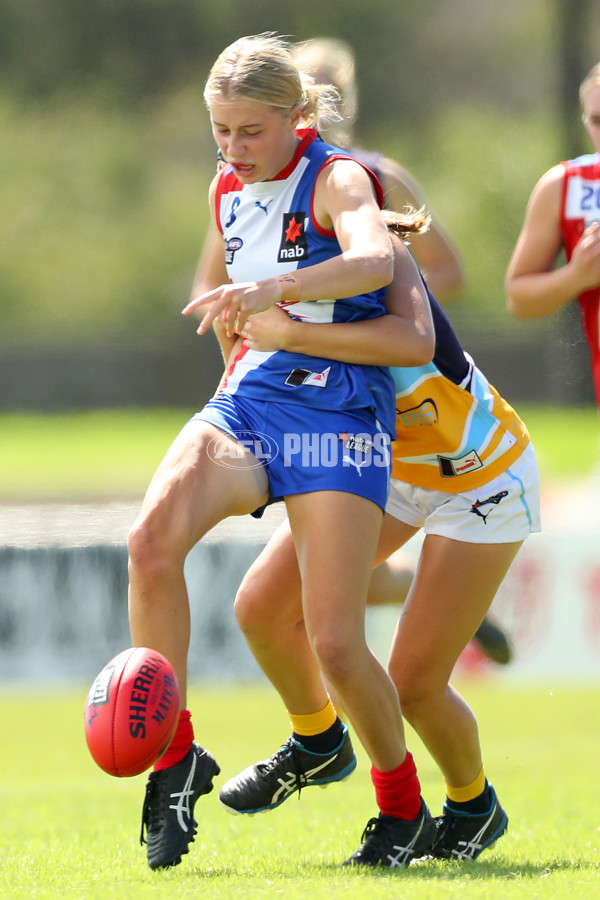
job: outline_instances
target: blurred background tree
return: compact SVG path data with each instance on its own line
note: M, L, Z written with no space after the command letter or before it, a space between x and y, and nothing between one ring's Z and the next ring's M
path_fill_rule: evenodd
M93 0L0 0L0 206L0 268L2 288L2 347L58 346L104 341L177 342L182 332L178 311L186 300L207 220L206 192L214 170L214 145L202 99L203 82L218 51L239 36L272 29L299 41L317 35L336 35L350 42L356 50L361 101L356 135L362 145L378 149L402 162L424 186L430 203L450 231L464 257L468 283L464 294L449 308L458 332L493 342L501 336L551 339L558 327L552 322L516 323L505 312L503 276L533 184L554 162L586 148L579 119L577 90L582 75L597 61L596 36L600 34L600 5L586 0L430 0L420 3L397 0L308 0L294 5L275 0Z

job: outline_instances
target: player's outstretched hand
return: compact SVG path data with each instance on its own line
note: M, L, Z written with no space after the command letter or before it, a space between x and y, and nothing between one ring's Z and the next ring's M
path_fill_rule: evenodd
M250 315L266 310L282 299L282 286L276 277L256 282L235 283L223 285L192 300L182 311L182 315L189 315L204 308L206 312L197 330L197 334L204 335L217 317L225 324L226 333L230 337L242 331Z

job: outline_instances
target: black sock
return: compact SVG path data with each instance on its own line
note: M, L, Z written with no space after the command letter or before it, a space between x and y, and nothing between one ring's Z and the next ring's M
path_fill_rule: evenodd
M292 731L292 737L307 750L314 753L321 754L327 754L334 750L341 742L343 735L343 723L338 716L335 722L325 731L315 735L300 735Z
M450 800L446 797L446 806L451 809L460 812L475 814L484 814L490 811L492 796L489 785L486 780L486 786L483 792L478 796L466 802L459 802Z

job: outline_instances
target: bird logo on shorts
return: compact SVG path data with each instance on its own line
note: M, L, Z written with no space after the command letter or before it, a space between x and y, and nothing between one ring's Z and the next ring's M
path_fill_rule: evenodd
M491 512L491 508L486 514L482 512L481 507L491 504L496 506L508 495L508 491L504 490L482 501L477 500L471 507L470 511L482 518L485 524L487 524L487 518Z

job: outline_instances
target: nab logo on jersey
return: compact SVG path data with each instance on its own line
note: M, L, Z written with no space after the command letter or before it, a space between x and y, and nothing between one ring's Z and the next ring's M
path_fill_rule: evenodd
M308 259L308 246L304 228L305 212L291 212L283 214L283 220L281 241L278 254L278 262L285 262L305 260Z

